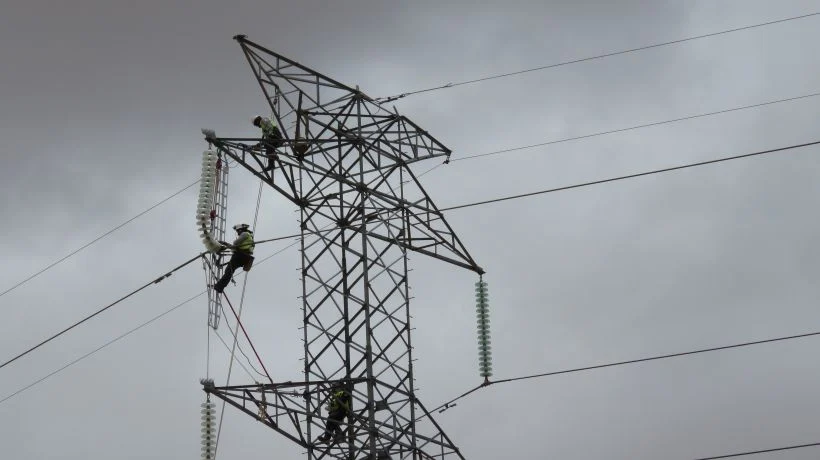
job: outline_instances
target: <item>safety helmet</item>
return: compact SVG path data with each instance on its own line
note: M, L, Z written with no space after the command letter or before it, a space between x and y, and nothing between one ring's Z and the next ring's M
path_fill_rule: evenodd
M252 123L253 125L258 127L261 125L262 117L257 115L252 119Z
M249 225L245 223L240 223L233 226L233 229L238 232L242 230L247 230L249 229Z

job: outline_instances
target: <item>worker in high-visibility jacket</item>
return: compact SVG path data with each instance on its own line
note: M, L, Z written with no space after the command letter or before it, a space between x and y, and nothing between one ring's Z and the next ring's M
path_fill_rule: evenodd
M264 149L265 156L268 158L268 166L266 170L274 169L274 160L276 156L276 150L283 145L283 137L275 122L266 117L256 116L252 120L253 125L262 130L262 141L260 144Z
M230 281L236 269L242 267L246 271L250 270L254 259L253 256L254 244L253 233L250 229L248 224L243 223L233 226L238 235L235 241L231 244L224 242L220 242L224 247L233 249L233 253L225 268L223 275L220 279L213 287L216 292L221 293Z
M345 417L351 416L351 405L352 399L350 393L340 384L335 386L331 389L331 393L328 399L328 403L326 408L328 412L328 418L325 431L317 440L319 442L326 442L330 441L331 437L335 440L340 440L343 436L340 425Z

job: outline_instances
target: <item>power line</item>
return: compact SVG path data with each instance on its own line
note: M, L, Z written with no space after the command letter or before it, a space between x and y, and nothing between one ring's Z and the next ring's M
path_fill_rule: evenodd
M450 162L469 160L535 148L549 145L602 136L668 124L743 110L799 100L813 97L820 96L820 92L817 92L803 95L724 109L654 122L636 125L628 127L551 140L528 145L506 148L483 153L464 156L451 159ZM418 178L423 176L444 165L446 163L440 163L415 176Z
M1 400L0 404L13 397L42 382L65 369L90 356L147 325L157 320L171 312L190 302L206 292L202 291L194 296L159 315L114 339L110 340L109 342L63 366L32 383L18 390ZM298 241L288 245L257 262L255 265L258 266L275 256L296 245Z
M102 308L71 325L59 332L42 341L36 345L19 354L0 365L0 369L35 350L76 327L98 315L152 285L160 282L169 277L175 272L179 270L200 258L203 254L199 254L169 271L163 275L151 281Z
M451 404L482 388L497 384L523 380L547 377L559 375L627 365L699 354L764 344L806 338L820 335L820 331L816 331L807 333L741 343L682 352L635 359L567 369L504 379L485 382L438 406L433 411L443 412L453 406Z
M379 103L386 103L412 95L450 88L532 72L560 67L583 62L595 60L666 46L746 30L812 17L820 14L820 11L807 14L761 23L705 34L659 43L613 52L536 67L505 73L487 76L455 83L451 83L403 93L387 97L376 98L375 101Z
M476 206L538 195L612 182L645 176L690 168L749 157L778 152L820 144L820 140L806 143L733 156L700 162L655 170L588 182L544 190L482 201L453 206L440 209L440 212Z
M1 404L62 371L68 368L103 349L116 342L126 337L148 325L164 317L174 311L191 302L205 293L205 290L180 303L134 328L120 335L91 351L79 357L33 382L19 389L0 400Z
M656 126L743 110L819 96L820 92L799 96L726 109L633 126L537 143L523 146L514 147L456 158L449 161L454 162L513 152L543 146L596 137L639 129L649 127ZM60 259L48 265L0 293L1 297L26 283L106 237L197 184L201 180L196 180L122 223L116 226ZM256 242L255 245L300 236L300 233ZM417 177L423 176L442 166L441 163L417 175Z
M279 237L264 240L256 241L254 242L254 246L259 245L265 243L283 240L286 239L294 238L299 237L302 235L300 234L293 234L291 235L290 235Z
M820 11L803 15L772 21L671 41L579 59L502 74L485 77L413 91L403 93L385 98L376 98L380 102L387 102L415 94L459 86L515 75L552 68L644 50L714 36L776 24L811 17L820 14ZM197 180L160 201L133 217L118 225L77 249L1 292L0 297L28 282L71 257L159 206L200 182ZM706 114L618 130L539 144L455 159L453 161L523 149L544 145L623 131L688 119L754 107L758 105L751 106ZM772 102L773 103L803 98L801 97ZM424 172L423 175L438 167L438 166ZM766 105L771 103L764 103L759 105ZM805 97L810 97L817 94L813 94Z
M812 142L745 154L700 162L628 175L567 186L488 200L443 208L439 211L446 211L487 204L565 190L650 175L700 166L777 152L820 144L820 140ZM2 364L0 369L27 354L111 307L153 284L158 283L176 271L198 259L202 254L198 255L154 281L152 281L76 323ZM293 236L283 237L288 238Z
M537 147L600 136L667 124L732 112L803 99L819 96L820 92L809 94L742 106L666 120L637 125L629 127L605 131L548 141L519 147L515 147L478 154L470 155L456 158L449 160L452 162L460 161L518 151Z
M200 182L199 179L156 203L143 211L111 229L89 242L65 256L34 273L10 287L0 293L0 297L6 294L28 282L71 257L99 241L123 227L185 191Z
M671 358L698 354L757 345L810 337L820 335L820 331L808 333L742 343L690 351L624 361L567 370L557 371L492 381L491 384L503 383L544 377L609 367L612 367L624 365Z
M816 447L820 446L820 442L808 444L796 445L784 447L753 451L717 456L710 457L706 457L695 459L698 460L713 460L737 457L753 455L758 454L775 452L789 450L812 447Z

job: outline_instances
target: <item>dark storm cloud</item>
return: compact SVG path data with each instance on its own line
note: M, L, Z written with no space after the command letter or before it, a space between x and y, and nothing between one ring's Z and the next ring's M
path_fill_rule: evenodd
M0 176L5 198L2 289L196 179L203 126L223 135L251 135L250 116L267 110L237 44L229 37L238 33L377 97L812 12L818 2L508 2L482 6L469 2L72 2L12 2L0 14L0 132L4 164ZM489 271L496 373L499 378L810 331L817 322L818 221L812 213L819 164L816 148L620 183L455 211L447 217L475 258ZM679 459L814 441L817 409L811 395L820 378L812 363L813 339L777 345L490 387L436 417L468 458ZM453 149L455 157L814 92L820 83L814 51L816 18L415 96L394 105ZM128 458L196 456L198 449L198 378L205 374L205 305L201 299L0 406L0 440L5 458ZM806 101L446 165L421 179L440 207L817 139L818 102ZM194 226L193 189L0 300L0 349L10 356L200 251ZM477 384L471 274L413 254L416 377L428 408ZM251 271L244 319L272 374L284 380L300 377L298 253L293 248ZM194 266L17 364L0 370L0 398L203 289L203 272ZM254 458L300 456L302 451L243 415L228 410L219 456ZM296 232L296 215L282 199L265 192L257 235L271 237ZM258 184L237 169L232 175L230 220L252 220ZM228 355L212 338L211 371L224 380ZM232 382L245 383L252 379L234 366ZM809 449L788 458L816 458ZM285 244L259 248L264 256Z

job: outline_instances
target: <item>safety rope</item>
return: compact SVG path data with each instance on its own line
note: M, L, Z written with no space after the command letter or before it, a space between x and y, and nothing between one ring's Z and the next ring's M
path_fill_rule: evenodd
M256 374L264 379L265 375L254 366L250 358L243 348L241 344L237 343L236 348L243 357L244 357L247 364ZM228 328L229 333L234 340L238 340L238 336L234 334L232 330ZM234 360L235 363L242 365L242 360L237 357ZM249 375L254 382L259 382L253 374ZM226 346L226 350L230 353L232 350L230 346ZM223 314L227 316L223 307L221 310ZM218 332L216 336L219 336Z
M236 363L243 369L246 374L251 380L255 382L255 377L253 373L243 364L241 360L237 360ZM214 335L217 337L224 347L226 351L230 352L231 348L218 332L219 331L214 331ZM265 376L263 374L259 373L260 375ZM257 371L254 369L255 372L259 372Z
M273 381L262 360L242 323L241 322L235 308L233 306L227 295L223 292L222 294L229 306L238 324L250 346L261 366L265 374L269 381L273 384Z
M238 336L239 318L241 318L244 302L249 272L246 272L243 281L236 327L233 332L234 340L232 346L229 364L229 368L227 373L226 386L230 385L231 374L238 340ZM264 182L260 180L252 229L256 229L261 201ZM214 449L214 459L216 459L216 453L218 448L226 403L223 399Z

